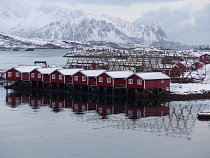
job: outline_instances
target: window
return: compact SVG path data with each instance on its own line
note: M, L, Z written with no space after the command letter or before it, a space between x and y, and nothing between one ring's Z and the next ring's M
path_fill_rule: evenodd
M107 83L111 83L111 78L107 78Z
M164 83L164 80L161 80L161 83Z
M133 84L133 79L128 79L128 84Z
M86 81L86 77L84 76L82 76L82 81Z
M56 79L56 78L55 74L52 74L52 79Z
M99 77L99 82L103 82L103 77Z
M61 75L59 75L59 80L62 80L63 78L63 76Z
M41 74L39 72L38 74L38 78L41 78Z
M142 85L142 80L141 79L137 79L137 85Z
M16 72L16 77L20 77L20 73L18 72Z
M12 77L12 72L8 72L8 77Z
M34 73L31 73L31 78L34 78L35 77Z
M74 80L77 81L78 81L78 76L74 76Z

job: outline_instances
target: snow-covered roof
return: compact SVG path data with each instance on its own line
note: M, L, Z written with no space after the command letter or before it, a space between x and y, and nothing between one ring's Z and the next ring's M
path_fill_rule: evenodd
M85 70L80 72L83 73L85 76L90 77L96 77L100 75L105 72L107 71L105 70Z
M38 68L42 68L39 66L21 66L13 68L21 73L29 73L35 69Z
M170 77L166 75L161 72L143 72L139 73L136 73L136 75L144 80L148 80L161 79L170 79Z
M106 72L106 74L112 78L126 78L134 74L132 71L109 71L111 72Z
M60 69L57 71L66 76L69 75L71 76L75 74L80 71L85 70L83 69Z
M42 74L50 74L56 70L61 69L63 68L54 67L51 67L47 68L41 68L36 70L38 71Z

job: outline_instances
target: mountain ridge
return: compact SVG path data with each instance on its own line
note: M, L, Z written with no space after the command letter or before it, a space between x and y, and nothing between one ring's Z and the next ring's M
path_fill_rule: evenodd
M4 11L0 13L5 15L0 17L0 22L3 24L7 24L7 21L14 21L14 24L11 24L11 26L4 26L0 28L0 32L2 32L22 37L31 39L36 38L47 40L62 40L79 42L100 41L109 42L113 42L124 46L128 45L145 44L150 44L153 42L163 41L168 37L158 24L144 25L137 22L132 23L121 19L104 15L97 15L90 14L80 10L73 10L66 9L59 7L40 6L31 11L30 15L20 15L15 12L8 9L3 9ZM5 21L5 16L7 18Z

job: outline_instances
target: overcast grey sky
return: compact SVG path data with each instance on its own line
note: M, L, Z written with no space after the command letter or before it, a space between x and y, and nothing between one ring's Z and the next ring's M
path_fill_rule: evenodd
M153 22L159 23L161 25L168 36L169 40L173 40L181 42L185 44L210 44L210 19L209 21L210 13L210 0L6 0L0 0L0 4L5 4L9 6L20 8L27 8L31 6L43 4L48 5L58 5L66 8L73 9L81 9L91 13L98 14L106 14L112 16L120 17L122 19L130 21L135 21L136 19L142 23L149 24Z

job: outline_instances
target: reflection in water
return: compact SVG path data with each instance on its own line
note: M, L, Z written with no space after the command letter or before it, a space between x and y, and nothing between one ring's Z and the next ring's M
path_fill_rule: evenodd
M166 102L155 100L126 99L125 97L120 98L100 96L72 95L70 94L42 92L34 91L27 92L21 91L23 92L16 92L8 93L6 97L6 101L8 106L15 108L22 104L27 104L33 109L37 112L40 107L46 106L50 107L52 111L58 113L66 108L71 109L70 116L74 119L81 121L99 123L102 125L101 128L111 127L116 128L137 130L147 132L157 133L159 135L163 135L175 137L183 137L189 139L193 131L193 128L197 119L197 115L198 111L205 109L207 105L203 104L194 105L189 102Z

